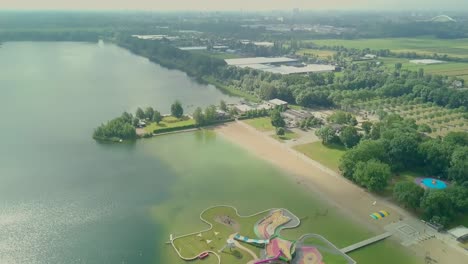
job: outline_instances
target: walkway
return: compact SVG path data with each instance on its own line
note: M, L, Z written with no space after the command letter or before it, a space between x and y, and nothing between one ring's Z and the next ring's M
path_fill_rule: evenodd
M382 234L368 239L349 246L342 249L341 250L342 252L347 254L348 253L350 252L366 246L377 242L387 238L391 236L393 234L389 232L387 232Z
M257 255L251 250L247 248L238 242L239 241L234 240L234 236L238 233L235 233L229 236L230 239L233 239L234 243L237 248L242 250L246 252L252 256L254 261L259 259L258 258Z

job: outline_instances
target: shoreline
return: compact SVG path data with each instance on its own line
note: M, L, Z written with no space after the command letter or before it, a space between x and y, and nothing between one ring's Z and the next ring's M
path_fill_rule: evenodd
M229 141L245 149L250 153L264 160L285 172L291 180L295 181L308 191L318 193L321 199L340 209L341 212L373 233L384 232L387 225L398 222L403 219L417 223L421 221L402 208L389 202L366 191L325 166L284 144L264 135L259 131L245 123L239 121L218 126L213 130ZM439 263L465 264L464 260L468 259L467 253L452 247L447 247L447 243L440 239L432 239L430 243L424 242L424 248L420 243L406 248L423 259L427 252L434 252L438 254L431 253L431 257L436 258ZM391 215L377 221L368 215L381 210L389 211Z

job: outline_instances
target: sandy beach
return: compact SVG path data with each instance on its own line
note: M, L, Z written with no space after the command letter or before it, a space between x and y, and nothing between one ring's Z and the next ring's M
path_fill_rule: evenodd
M273 164L279 168L287 172L286 175L291 175L292 179L311 191L320 194L321 198L339 208L344 213L354 220L364 225L377 234L385 232L384 227L389 224L397 222L402 219L410 219L416 222L420 221L401 208L395 205L380 199L349 181L337 173L314 161L285 144L281 143L270 137L263 134L252 127L240 121L227 124L215 128L216 132L232 142L244 148L253 154ZM431 243L427 243L424 247L420 245L410 246L411 250L423 259L428 251L432 252L431 257L442 263L460 264L468 263L468 254L439 240L435 239ZM377 222L368 215L379 210L387 210L391 215ZM444 251L436 250L444 247Z

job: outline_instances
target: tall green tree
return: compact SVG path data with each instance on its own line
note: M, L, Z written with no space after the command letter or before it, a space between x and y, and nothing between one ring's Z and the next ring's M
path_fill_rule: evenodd
M193 117L197 125L204 125L205 123L205 116L201 108L202 107L197 107L194 112L193 115Z
M366 162L359 162L356 164L356 168L354 172L353 179L359 184L365 187L369 190L375 192L383 191L388 184L388 180L391 178L391 173L390 166L377 160L372 159Z
M216 107L213 105L209 106L205 109L205 122L208 123L212 123L216 121L217 117Z
M279 110L276 109L271 112L271 123L274 127L278 128L279 127L284 127L286 124Z
M343 156L340 163L339 167L343 174L347 178L352 179L355 169L357 162L366 162L372 159L376 159L381 161L385 161L388 159L387 156L384 143L382 140L363 140L355 147L347 151Z
M136 111L136 112L135 116L139 119L145 119L145 113L142 108L138 107Z
M448 175L450 179L460 184L462 184L466 182L468 182L468 146L466 147L459 147L455 149L451 157L450 163L450 167L448 170Z
M427 190L421 200L421 206L420 206L423 210L424 215L425 219L430 221L436 219L439 224L445 225L453 219L455 215L454 205L452 200L447 192L443 190Z
M163 118L160 112L158 111L154 111L153 116L153 121L157 123L158 125L162 120Z
M431 139L420 144L418 148L419 153L421 156L426 169L428 173L432 175L446 177L447 175L453 150L453 147L447 143L442 141L438 139Z
M348 148L351 148L355 146L359 143L361 137L360 136L356 128L352 126L348 126L341 130L339 137L344 146Z
M221 110L226 112L227 110L228 112L228 108L226 102L223 100L221 100L220 103L220 108Z
M339 137L337 136L336 129L328 125L324 126L323 126L315 131L315 135L321 139L323 144L327 145L328 144L339 143Z
M171 112L172 116L177 117L175 118L180 118L182 117L184 112L183 108L181 104L177 99L171 106Z
M369 135L369 134L371 131L373 125L372 122L366 121L362 123L361 126L364 131L366 136Z
M127 112L123 112L125 113L122 113L121 117L124 122L129 123L131 124L133 120L133 115Z
M147 107L144 112L145 112L144 115L145 113L145 118L149 120L153 120L154 110L152 107Z
M395 185L393 192L393 196L399 203L403 204L406 208L415 209L419 208L421 203L421 199L424 194L424 189L418 185L412 182L400 182Z
M276 134L279 136L284 136L285 134L285 129L282 127L278 127L276 130Z

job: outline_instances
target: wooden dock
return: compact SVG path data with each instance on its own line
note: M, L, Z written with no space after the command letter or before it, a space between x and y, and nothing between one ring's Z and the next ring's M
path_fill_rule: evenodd
M341 249L340 251L344 253L348 253L358 249L377 242L385 239L391 236L393 234L389 232L387 232L376 236L362 241L349 246Z

